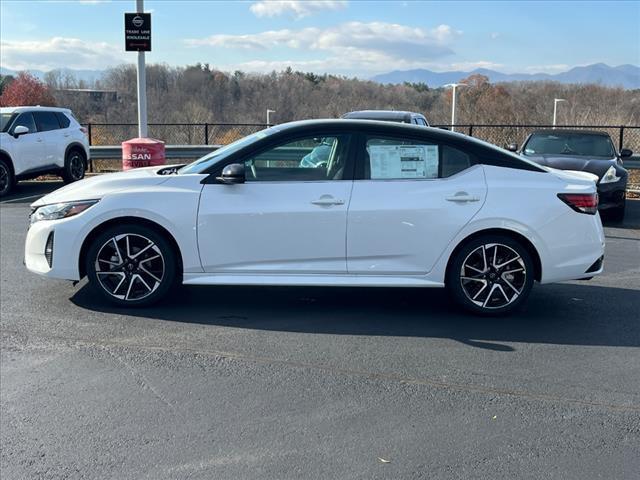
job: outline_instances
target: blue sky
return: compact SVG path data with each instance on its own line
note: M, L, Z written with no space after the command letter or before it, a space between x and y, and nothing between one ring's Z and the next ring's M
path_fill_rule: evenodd
M397 69L426 68L434 70L468 70L481 66L505 72L540 72L555 73L575 66L601 62L611 65L640 64L640 1L581 2L526 2L346 1L238 1L234 2L147 0L144 9L152 12L153 34L153 51L147 55L148 61L180 65L202 62L226 70L264 71L281 70L288 66L305 71L328 72L365 77ZM54 68L99 69L135 60L135 53L124 53L123 12L134 11L135 0L97 1L21 1L1 0L0 5L0 65L6 68L50 70Z

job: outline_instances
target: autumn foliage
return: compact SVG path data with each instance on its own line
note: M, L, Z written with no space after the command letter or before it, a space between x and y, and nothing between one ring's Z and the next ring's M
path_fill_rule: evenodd
M48 86L30 74L25 72L20 72L15 79L5 87L0 96L0 106L4 107L15 106L32 106L36 105L49 106L54 106L56 102Z

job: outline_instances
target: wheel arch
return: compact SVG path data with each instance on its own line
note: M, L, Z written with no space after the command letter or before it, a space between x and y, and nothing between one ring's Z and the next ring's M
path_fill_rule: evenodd
M133 216L127 216L125 217L119 217L110 219L94 227L85 238L81 247L78 259L78 269L80 278L86 277L85 259L91 244L96 237L106 230L116 225L120 226L126 224L132 224L138 226L142 225L153 230L167 239L176 255L177 265L177 273L182 276L183 268L183 264L182 253L176 240L172 234L165 228L159 224L146 218Z
M540 282L542 275L542 265L539 253L531 241L519 232L512 230L501 228L489 228L476 231L467 236L458 243L449 256L447 263L445 274L445 281L448 281L451 266L456 255L465 244L472 240L481 236L493 234L498 234L507 236L517 241L523 245L531 256L534 266L534 279Z
M3 160L7 161L8 165L12 171L12 172L15 176L15 168L13 164L13 161L9 153L4 150L0 150L0 156Z
M88 155L85 148L83 144L79 142L73 142L68 144L65 150L64 161L66 161L68 155L71 151L76 150L83 155L84 165L85 163L85 169L89 168L88 167Z

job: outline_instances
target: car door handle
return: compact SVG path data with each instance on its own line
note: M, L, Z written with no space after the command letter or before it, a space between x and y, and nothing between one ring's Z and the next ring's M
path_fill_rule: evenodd
M36 140L38 143L42 143L43 141L43 139L38 139Z
M468 202L476 202L480 200L480 197L471 195L465 192L459 192L455 194L455 195L444 198L448 201L455 202L461 202L459 203Z
M322 206L343 205L345 204L344 200L334 198L334 197L327 196L327 197L323 196L318 199L310 202L314 205Z

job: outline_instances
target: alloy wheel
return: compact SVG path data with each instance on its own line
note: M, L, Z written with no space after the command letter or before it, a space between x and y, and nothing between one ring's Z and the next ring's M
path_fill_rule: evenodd
M514 249L506 245L498 243L488 243L478 247L468 254L462 265L460 273L460 280L463 292L471 302L480 307L487 309L497 309L505 307L514 302L521 295L526 284L527 272L524 260Z
M82 157L77 153L73 153L70 159L69 164L69 169L71 176L73 180L81 180L84 176L84 161Z
M0 163L0 193L4 193L8 188L10 183L10 176L9 172L6 167L3 163Z
M102 288L112 296L125 301L136 301L141 300L152 294L163 282L165 274L165 262L160 248L152 241L146 237L138 234L120 234L109 239L101 246L96 257L95 264L96 275Z

